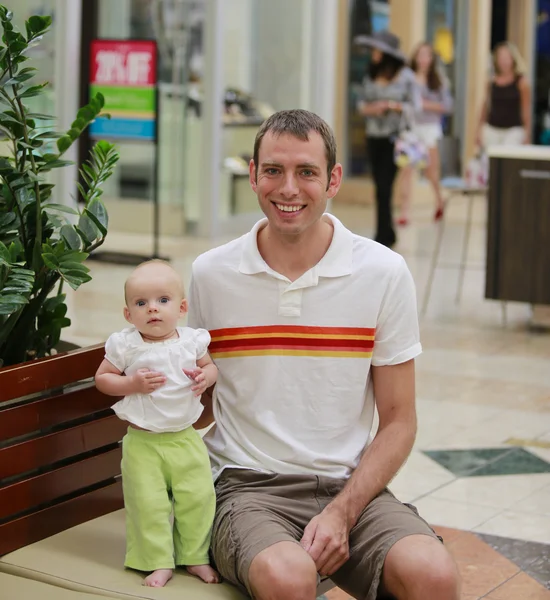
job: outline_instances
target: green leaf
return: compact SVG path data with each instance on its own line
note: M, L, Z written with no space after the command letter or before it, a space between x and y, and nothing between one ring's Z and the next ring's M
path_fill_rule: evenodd
M79 272L84 273L88 273L90 269L83 264L79 262L69 261L62 261L60 268L60 272L64 273Z
M81 134L81 130L77 129L78 128L71 127L67 133L67 135L72 141L72 142L76 141Z
M73 142L72 138L69 135L65 134L57 140L57 147L60 153L64 153L65 152L69 149Z
M56 168L59 168L74 164L74 162L73 161L61 160L55 160L53 161L49 161L40 167L40 172L46 172Z
M79 215L80 213L72 207L60 204L52 203L45 203L42 207L46 210L52 210L56 211L70 214L75 215Z
M4 85L8 85L21 84L35 76L36 69L31 67L27 67L29 68L24 69L17 75L7 81Z
M91 218L93 217L94 222L98 228L99 228L103 235L107 235L108 221L108 214L104 204L99 198L94 198L88 205L85 210Z
M60 233L63 239L67 245L71 250L80 250L81 246L81 239L75 229L72 225L66 224L61 228Z
M61 257L59 258L63 264L65 261L70 262L76 262L80 264L88 258L89 254L86 252L70 250Z
M27 113L27 118L30 118L42 120L57 120L57 117L50 115L42 113L29 113L28 115Z
M78 228L84 235L87 240L91 244L95 241L98 236L98 230L91 219L86 215L82 214L80 218L78 224Z
M59 270L59 266L60 266L59 262L57 258L54 254L49 253L47 254L45 253L41 255L45 265L50 269L55 271Z
M43 90L44 87L48 85L48 82L46 82L41 84L29 87L21 94L20 93L20 98L25 99L23 98L28 98L37 96L41 94Z
M34 15L29 18L25 23L27 37L29 40L45 32L50 26L52 22L52 16L46 16Z
M84 283L92 280L91 276L82 274L62 273L62 277L75 291Z
M86 124L92 121L95 117L96 116L93 110L88 106L84 106L78 111L77 116L77 120L81 120L85 122Z

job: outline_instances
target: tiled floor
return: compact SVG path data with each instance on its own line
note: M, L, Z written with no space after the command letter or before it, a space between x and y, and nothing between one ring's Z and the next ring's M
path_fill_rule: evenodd
M486 540L475 534L442 527L436 527L437 532L444 537L447 546L457 562L462 579L462 600L549 600L550 592L547 588L549 581L542 579L541 573L548 578L548 548L533 547L528 543L520 542L518 547L510 548L510 540L485 536ZM338 589L333 589L317 600L349 600L349 595Z
M441 267L437 271L427 312L420 321L424 352L417 362L417 397L419 428L415 447L409 460L390 486L403 501L413 502L432 524L460 530L448 544L459 561L465 581L464 598L521 599L550 598L550 594L526 572L483 542L481 535L534 542L546 547L550 542L550 333L530 330L531 307L519 304L508 304L505 324L501 304L484 299L485 199L477 199L464 286L460 304L455 302L458 274L455 266L459 259L467 205L460 199L455 199L447 212ZM93 281L69 298L73 324L64 337L81 344L99 342L124 325L122 283L132 267L91 262ZM431 220L432 206L421 197L411 226L401 231L397 250L404 255L415 278L420 303L423 297L437 227ZM163 239L161 249L188 280L191 262L197 254L226 240ZM334 205L333 211L349 228L365 236L372 233L373 212L369 207ZM143 252L149 241L141 236L111 234L107 248ZM538 575L548 585L550 566L546 559L546 576Z

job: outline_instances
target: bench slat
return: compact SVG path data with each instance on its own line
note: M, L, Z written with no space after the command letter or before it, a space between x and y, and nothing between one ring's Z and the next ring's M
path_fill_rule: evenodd
M79 524L123 508L122 483L118 480L111 484L35 513L7 523L0 526L0 556L63 531Z
M87 488L112 478L120 474L120 465L122 454L121 447L117 448L58 469L0 488L0 520L10 516L50 502L57 498L67 496L81 489Z
M88 378L94 375L104 356L104 343L94 346L59 354L54 356L0 369L0 402L14 399L39 392L53 389Z
M127 425L113 414L113 415L82 424L47 435L11 445L0 449L0 480L9 477L29 471L65 459L118 442L122 439L127 429Z
M0 408L0 441L20 436L84 417L109 408L120 398L105 395L97 390L92 383L89 388L76 390L55 396L36 400L25 404Z

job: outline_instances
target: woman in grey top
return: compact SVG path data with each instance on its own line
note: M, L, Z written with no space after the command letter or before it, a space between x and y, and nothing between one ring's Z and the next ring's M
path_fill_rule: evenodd
M414 130L417 136L427 148L429 153L428 165L425 174L434 191L436 202L434 220L438 221L443 217L444 203L440 187L440 161L438 143L443 136L441 123L443 115L451 113L453 106L453 100L451 96L448 83L438 71L435 54L431 46L427 43L421 43L412 55L411 66L420 89L422 101L422 109L414 115ZM398 221L399 225L405 226L409 223L410 213L410 203L413 180L413 167L409 166L404 169L399 183L400 199L400 217Z
M356 43L365 45L371 49L371 65L363 86L362 95L357 105L358 110L366 119L367 146L371 164L376 196L377 218L376 241L390 247L395 244L396 238L392 215L392 192L397 170L394 158L394 148L395 140L403 126L403 112L417 110L421 102L419 91L412 71L405 66L406 58L399 49L399 38L385 30L369 36L361 36L355 39Z

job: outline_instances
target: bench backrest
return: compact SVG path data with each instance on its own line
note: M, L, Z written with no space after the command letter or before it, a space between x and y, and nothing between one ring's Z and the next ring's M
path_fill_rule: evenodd
M99 392L94 385L93 376L104 356L104 345L98 345L10 367L0 368L0 556L81 523L121 508L123 503L120 475L121 448L119 443L127 426L116 417L110 407L117 400Z

